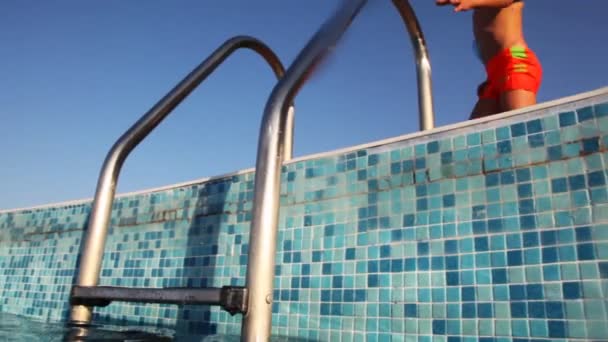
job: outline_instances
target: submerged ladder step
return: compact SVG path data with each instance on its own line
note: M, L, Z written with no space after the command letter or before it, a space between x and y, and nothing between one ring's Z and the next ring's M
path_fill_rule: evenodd
M184 304L213 305L218 305L231 314L244 313L247 311L247 290L245 287L229 286L225 286L221 288L136 288L104 286L73 286L71 294L71 299L72 305L77 305L96 306L103 307L109 305L112 301L146 303Z

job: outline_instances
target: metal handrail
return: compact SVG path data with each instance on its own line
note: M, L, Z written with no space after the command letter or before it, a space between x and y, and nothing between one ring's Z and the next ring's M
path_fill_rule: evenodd
M98 281L116 186L121 167L129 154L149 133L203 81L233 52L240 48L248 48L260 54L270 66L279 80L284 75L284 67L275 53L261 41L249 36L237 36L225 42L200 64L144 115L115 142L106 157L99 177L91 214L82 252L82 257L76 286L96 286ZM90 307L82 305L73 305L71 311L70 324L87 324L91 321L92 311ZM293 123L293 105L289 111L291 125L286 127L286 131L282 142L287 147L281 158L290 159L292 155Z
M413 48L415 52L417 72L418 97L419 113L419 120L420 130L428 130L434 128L434 116L432 88L431 67L430 59L426 42L420 25L413 9L408 0L393 0L392 2L397 9L409 33Z
M302 50L274 88L267 102L260 130L256 167L252 225L251 226L246 284L248 291L248 310L243 320L241 338L245 341L268 341L270 336L272 315L272 297L278 224L280 184L280 170L283 162L282 157L285 146L283 142L283 133L286 129L288 120L288 107L314 68L333 45L337 42L367 0L349 0L343 2L342 6L317 32ZM408 0L392 0L405 23L414 44L417 59L421 120L425 121L421 126L425 129L431 128L433 115L429 58L422 32Z

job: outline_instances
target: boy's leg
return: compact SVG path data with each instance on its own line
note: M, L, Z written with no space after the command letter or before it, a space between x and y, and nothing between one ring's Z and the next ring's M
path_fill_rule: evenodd
M470 120L479 118L499 113L499 105L497 99L484 98L480 98L477 102L470 116Z
M469 118L470 120L492 115L498 113L500 108L496 94L494 94L490 85L489 81L484 81L478 86L477 90L478 100L473 109L471 114Z
M516 109L522 108L536 104L536 93L526 90L512 90L504 92L500 95L499 106L500 112L504 112Z

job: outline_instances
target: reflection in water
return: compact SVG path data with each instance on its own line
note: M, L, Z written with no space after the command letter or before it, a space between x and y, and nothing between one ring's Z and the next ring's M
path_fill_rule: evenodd
M5 342L51 342L74 341L116 342L123 341L135 342L144 341L155 342L176 341L173 337L174 332L166 329L162 330L145 328L139 327L130 327L96 326L86 330L86 337L77 337L84 335L84 330L77 328L67 328L64 324L58 323L47 323L26 318L10 314L0 313L0 341Z
M234 335L214 335L206 336L185 334L168 329L158 329L149 327L133 326L119 326L101 325L90 328L85 332L79 328L67 328L61 323L47 323L0 312L0 342L61 342L76 341L99 342L164 342L168 341L183 342L239 342L241 337ZM306 340L281 336L271 336L271 342L306 342ZM77 337L83 335L87 337Z

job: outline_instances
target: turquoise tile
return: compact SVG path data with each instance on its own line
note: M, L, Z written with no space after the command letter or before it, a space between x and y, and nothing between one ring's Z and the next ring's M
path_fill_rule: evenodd
M580 321L575 323L568 326L568 336L573 338L577 338L584 339L587 337L587 328L584 321Z
M606 120L606 117L602 117L597 119L597 127L603 132L605 132L607 130L608 126L608 120Z
M542 278L541 280L542 275L541 270L539 266L527 266L525 269L526 281L530 283L538 283L542 282Z
M504 156L499 156L497 160L498 160L498 165L500 169L507 169L512 168L514 164L513 161L512 157L510 156L502 155Z
M439 140L439 150L442 152L447 151L451 151L453 148L451 139L443 139Z
M544 138L546 147L547 146L551 146L560 145L562 138L559 131L557 130L552 130L544 133Z
M559 128L559 125L558 120L556 116L548 116L543 118L542 119L542 124L545 130L550 131L550 130L554 130Z
M481 132L481 139L483 144L495 142L496 140L496 135L495 130L485 130Z
M580 271L582 280L583 279L597 279L599 278L599 274L598 270L597 265L594 261L593 263L581 263L579 266ZM592 283L590 284L594 284L596 283ZM587 297L587 295L584 296Z
M585 301L583 305L584 305L585 317L588 320L595 320L606 321L605 303L602 301L593 300L595 301Z
M400 150L401 154L401 159L403 160L412 159L410 158L414 157L414 150L412 146L405 146L407 147L404 147Z
M400 161L401 159L401 151L399 150L394 150L390 152L390 161L393 162Z
M566 308L566 318L570 320L582 320L585 318L584 315L583 303L576 301L567 301L569 302L565 302Z
M495 323L495 327L494 332L495 330L495 335L500 336L511 336L511 326L510 321L506 320L496 320Z
M447 333L451 335L459 335L461 332L461 322L458 320L448 320L447 323Z
M515 319L511 322L512 328L511 326L513 336L520 337L527 337L531 335L529 335L528 322L525 320L521 320Z
M604 242L606 243L597 243L596 246L596 251L597 257L601 260L608 260L608 242Z
M548 173L547 168L545 165L536 165L531 168L532 172L533 179L536 180L540 180L545 179L548 177Z
M530 156L527 154L515 154L513 157L513 165L516 166L524 166L530 164Z
M607 115L608 115L608 103L606 102L602 103L594 104L594 112L596 117L603 117Z
M569 158L577 157L580 153L581 149L581 145L577 142L578 143L571 143L565 144L562 148L562 152L564 157Z
M526 278L524 270L524 268L520 267L512 267L508 269L508 273L510 281L516 283L522 283L526 282ZM533 281L529 279L528 279L528 281Z
M575 247L570 245L571 246L559 246L558 248L558 252L559 260L563 262L574 261L576 261L576 252Z
M479 334L483 336L493 336L494 334L494 323L492 320L486 319L480 319L479 322Z
M587 331L587 338L594 339L604 339L608 338L608 327L605 323L604 321L586 321L585 323Z
M423 156L425 156L427 152L427 149L426 144L419 144L414 146L414 152L416 157Z
M510 131L509 127L498 127L500 128L496 128L496 134L495 132L496 140L500 141L510 139Z
M481 137L480 133L476 133L478 132L474 133L471 133L467 135L466 143L468 147L469 146L480 145L481 143Z
M483 166L484 170L491 171L499 170L498 160L496 159L484 159L483 162Z
M588 155L583 158L585 163L586 169L590 171L597 170L601 170L603 167L601 157L599 154L591 154L593 155Z
M478 301L482 301L489 302L493 300L493 296L492 287L490 286L479 286L477 287L476 300Z
M528 150L529 148L527 140L528 139L524 136L521 136L517 137L513 137L511 141L512 151L517 151Z
M575 264L562 264L561 267L561 280L578 280L579 278L578 266Z
M477 324L476 320L464 319L466 320L462 320L462 331L463 335L476 335L477 333Z
M548 333L549 335L547 324L545 320L530 320L529 325L530 336L535 337L548 337Z

